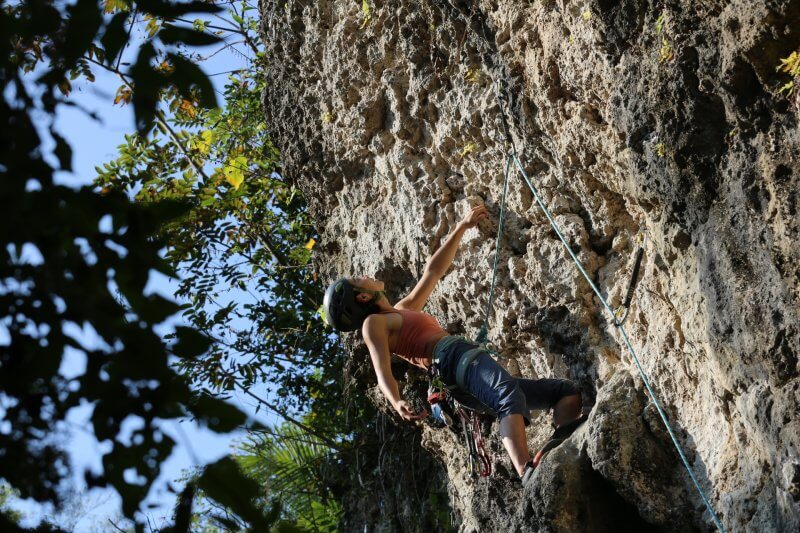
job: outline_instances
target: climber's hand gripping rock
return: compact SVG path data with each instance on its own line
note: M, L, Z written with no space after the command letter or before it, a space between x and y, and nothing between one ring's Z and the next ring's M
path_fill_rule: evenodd
M477 226L479 222L488 218L488 210L483 203L472 208L463 218L460 223L464 227L468 229Z
M412 421L426 418L428 416L428 412L423 409L419 412L415 411L413 407L409 403L404 400L398 400L394 406L397 411L404 420Z

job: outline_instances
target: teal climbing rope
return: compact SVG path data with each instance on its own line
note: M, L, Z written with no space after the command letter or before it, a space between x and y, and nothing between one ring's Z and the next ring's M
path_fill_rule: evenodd
M512 160L510 156L506 161L503 191L501 202L500 212L494 258L492 278L489 295L483 322L481 327L476 337L477 342L485 346L488 340L488 330L492 307L493 307L494 293L496 284L500 253L500 248L505 217L506 200Z
M512 139L501 101L502 100L498 81L493 86L495 97L500 105L501 114L500 115L505 141L505 146L507 153L503 190L498 227L492 276L490 287L489 296L482 324L476 337L476 341L488 349L488 332L496 285L502 235L504 225L507 193L510 179L510 172L513 160L512 156L516 156L516 149ZM497 354L493 350L488 351Z
M494 297L499 259L500 245L504 223L507 191L510 178L510 167L513 162L531 191L537 204L543 211L553 229L581 273L611 317L612 322L619 331L629 351L652 401L664 424L688 474L717 527L723 533L725 529L701 486L671 425L667 416L629 339L621 321L617 320L615 313L588 274L562 233L536 188L528 177L518 156L513 142L510 136L500 95L496 92L500 106L502 122L507 144L510 148L507 157L503 191L495 252L494 264L489 297L483 323L476 338L477 342L485 346L487 342L489 323Z
M725 529L696 477L663 409L631 343L623 327L624 318L618 318L587 273L561 232L538 192L525 172L517 154L516 148L509 130L504 107L503 98L498 87L500 80L498 77L493 85L499 108L508 154L503 194L492 278L488 303L483 323L476 338L484 347L487 343L489 323L497 278L497 271L499 259L499 249L504 222L506 194L509 180L509 167L512 160L534 195L537 203L545 214L552 227L582 274L611 316L613 324L619 331L634 361L646 388L696 489L719 530L725 533ZM487 26L484 22L481 27L484 42L488 44L492 42L487 35ZM494 64L490 46L488 51L484 54L487 66ZM475 11L474 6L467 22L471 24ZM634 284L637 272L634 268ZM507 76L502 76L505 82Z
M528 186L531 190L538 205L542 209L554 230L582 274L612 318L612 322L619 331L628 349L643 380L645 386L652 400L691 479L709 512L720 531L724 533L725 529L702 488L691 467L684 451L676 436L648 378L622 324L616 322L614 312L588 274L561 232L557 224L541 198L537 190L528 177L518 157L513 153L514 163Z

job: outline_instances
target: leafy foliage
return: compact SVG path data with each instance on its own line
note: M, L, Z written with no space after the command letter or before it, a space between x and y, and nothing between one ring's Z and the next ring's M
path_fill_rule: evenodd
M233 24L220 25L193 21L192 26L199 31L215 31L229 39L240 39L253 55L252 66L231 72L223 94L224 108L206 109L191 91L168 88L160 92L154 127L143 134L129 135L115 159L97 168L96 184L106 195L123 194L144 205L174 200L188 207L179 217L160 226L158 236L168 245L167 262L182 277L177 295L186 302L182 309L187 320L212 341L208 351L178 361L177 367L198 388L212 395L224 397L238 391L256 401L257 409L267 409L287 420L274 434L260 433L252 438L238 463L261 487L259 503L263 513L280 519L275 527L325 531L337 528L343 495L358 482L363 487L378 483L379 469L363 473L348 459L363 453L377 454L384 446L376 438L374 409L357 390L343 398L343 365L338 342L317 315L323 292L310 260L317 237L300 191L280 174L279 155L266 132L261 94L267 81L263 77L264 48L245 2L240 10L231 12ZM219 502L211 505L211 524L238 530L253 522L199 483L189 483L184 498L213 496ZM136 101L124 96L136 88L125 83L118 94L121 105ZM187 505L177 507L175 523L187 524ZM176 63L169 57L165 69Z
M790 77L789 81L780 87L778 92L787 94L785 95L794 100L796 108L800 111L800 53L793 51L790 55L785 58L781 58L776 71L784 73Z
M147 136L128 135L116 159L98 167L97 185L105 192L123 192L145 205L155 202L179 201L190 207L181 217L161 227L161 235L169 245L167 259L182 278L177 295L186 302L183 315L214 342L206 354L181 360L178 366L197 385L210 393L227 395L239 389L257 400L259 406L296 420L300 413L312 410L315 403L331 404L327 414L339 411L338 400L323 391L340 389L341 367L337 342L324 327L317 313L323 294L309 259L317 238L300 191L278 174L278 154L266 132L261 94L266 82L261 74L264 57L253 19L237 15L236 26L227 27L228 32L243 37L256 53L252 68L231 73L224 92L225 108L207 109L176 91L163 91L162 100L166 112L156 111L157 125ZM257 396L250 390L257 386L264 392Z
M69 410L85 402L93 405L92 426L96 437L112 446L102 458L103 470L99 475L86 474L90 486L113 486L121 495L125 514L133 516L175 443L159 429L158 421L190 416L216 431L227 432L243 424L246 416L225 402L193 391L171 366L172 360L194 361L207 351L210 339L193 328L178 328L171 343L165 343L153 329L179 310L177 303L143 291L152 271L171 276L175 272L160 255L167 239L160 229L187 215L187 208L175 199L145 203L131 202L123 193L107 189L101 197L92 187L70 188L54 181L55 170L71 171L71 147L52 127L52 118L71 88L70 79L93 79L91 68L119 69L122 49L130 45L128 30L134 11L155 17L175 19L192 12L213 13L220 8L205 2L172 3L159 0L133 2L81 0L68 5L50 0L31 0L3 6L0 12L0 113L5 119L0 129L0 200L4 217L0 237L0 304L6 339L0 347L0 400L0 475L23 496L58 503L60 482L70 477L70 467L56 435ZM129 87L140 133L150 130L157 115L157 102L164 91L197 101L199 107L217 104L207 78L195 64L167 50L165 58L171 68L161 68L154 40L169 48L209 40L206 36L161 29L139 46L138 58L130 71L121 75ZM206 485L246 483L238 469L210 469L200 477ZM67 378L59 370L68 351L81 355L87 364L84 373ZM236 501L236 512L252 521L268 522L246 493ZM120 426L132 417L140 419L143 425L124 441L119 439ZM54 141L53 154L43 152L42 130ZM41 130L36 127L34 114L50 117ZM3 515L0 521L8 527L10 517ZM91 332L91 336L75 334L80 329ZM22 77L36 71L39 77Z
M242 445L236 459L243 469L270 493L281 497L284 519L290 521L303 530L319 532L337 531L342 510L339 502L334 498L326 481L331 477L331 457L335 452L326 443L291 424L283 424L273 433L259 433L252 435L249 441Z
M5 526L14 525L18 525L23 518L23 514L20 512L9 508L8 505L10 499L19 496L19 493L7 484L3 482L0 482L0 515L2 515L1 521L5 521Z
M660 44L658 58L660 63L665 63L671 61L674 57L674 52L671 40L668 34L668 20L666 10L659 15L655 25L656 35L658 36Z
M372 19L372 9L368 1L369 0L362 0L362 22L359 29L363 29L368 26Z
M177 294L184 302L184 318L213 341L206 352L179 361L176 367L206 393L224 397L238 390L256 401L257 409L269 409L290 422L280 430L314 442L317 462L335 462L338 451L348 445L349 435L362 426L360 413L367 411L364 398L341 402L342 362L337 338L325 327L317 312L324 293L309 260L317 238L300 191L279 174L279 154L270 142L262 117L266 116L262 102L264 57L254 21L242 10L233 13L235 25L214 25L224 35L242 38L254 54L252 67L231 72L223 94L224 108L206 109L190 96L176 90L161 91L155 126L145 134L128 134L115 159L97 167L96 185L106 195L123 194L144 205L174 200L188 207L181 216L159 227L159 235L169 247L165 258L181 278ZM336 529L339 505L323 488L328 479L318 478L316 496L307 515L296 498L309 498L300 485L262 486L262 510L270 514L280 507L283 527ZM240 523L228 504L213 505L213 525L231 528L243 527L249 520ZM125 97L133 88L123 84L117 95L122 106L131 100ZM263 441L263 454L254 447L248 450L259 458L268 453L270 441ZM202 498L217 494L196 484ZM175 520L185 521L185 507L176 510ZM262 480L267 463L251 474ZM206 22L193 27L212 28ZM287 463L271 462L270 467Z
M484 75L480 66L474 66L467 69L464 76L467 82L474 84L481 83L484 79Z

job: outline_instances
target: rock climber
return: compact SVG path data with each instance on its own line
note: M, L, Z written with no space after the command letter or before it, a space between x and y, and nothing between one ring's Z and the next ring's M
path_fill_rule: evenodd
M459 388L490 408L497 414L502 441L522 482L526 483L544 456L573 432L587 418L581 414L582 402L580 392L571 381L564 379L529 379L513 377L486 352L478 350L478 355L457 375L460 358L467 352L475 353L479 345L459 336L452 336L440 327L436 319L422 311L431 292L452 264L464 232L489 217L484 204L472 208L427 262L422 277L410 293L393 306L384 294L384 282L369 277L343 278L331 284L326 291L323 308L326 322L339 331L353 331L359 329L368 348L381 391L403 419L413 422L429 415L424 409L418 412L402 398L390 366L391 353L428 372L437 373L446 386ZM553 409L554 433L542 449L531 460L524 429L530 422L529 410Z

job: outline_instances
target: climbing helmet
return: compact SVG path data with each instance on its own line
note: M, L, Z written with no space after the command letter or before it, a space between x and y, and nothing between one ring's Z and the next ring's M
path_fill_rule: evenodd
M325 323L340 331L353 331L359 329L368 315L377 312L378 308L374 302L378 301L384 295L383 291L374 291L353 286L347 278L342 278L329 285L324 296L323 306ZM358 302L355 295L360 292L374 295L373 301L368 302Z

